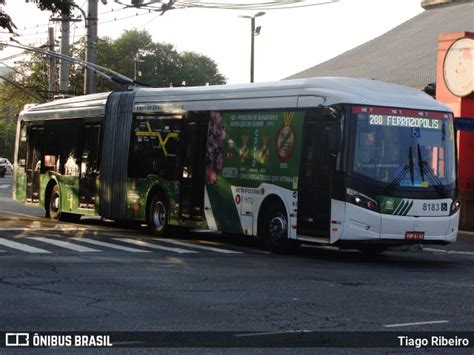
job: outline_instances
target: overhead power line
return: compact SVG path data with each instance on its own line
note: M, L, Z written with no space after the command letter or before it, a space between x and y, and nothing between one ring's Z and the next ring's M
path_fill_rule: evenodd
M30 47L17 42L19 44L2 43L2 45L23 49L28 51L32 51L38 53L67 61L93 71L94 73L111 82L121 87L121 89L129 89L133 87L140 86L134 80L123 75L108 68L102 66L77 59L66 55L51 51L39 48Z
M340 0L278 0L256 1L250 1L246 0L240 1L215 1L183 0L113 0L117 3L130 8L147 8L164 12L169 10L181 8L195 8L212 9L235 10L268 10L291 9L304 7L315 6L337 2Z

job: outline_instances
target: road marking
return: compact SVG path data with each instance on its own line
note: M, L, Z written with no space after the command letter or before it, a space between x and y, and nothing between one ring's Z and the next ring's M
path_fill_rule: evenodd
M398 327L413 326L418 325L437 324L449 323L449 321L445 320L441 320L439 321L429 321L421 322L405 323L397 324L385 325L383 326L387 328Z
M84 231L89 230L88 228L68 227L52 227L48 228L48 227L44 228L26 227L21 227L23 228L18 227L15 227L11 228L0 228L0 231L49 231L47 232L56 231Z
M20 250L29 253L50 253L49 251L31 246L25 244L12 241L0 238L0 245L1 245L14 249Z
M234 334L235 337L247 337L260 336L275 335L290 334L309 333L313 331L309 330L289 330L287 331L270 331L266 332L248 333Z
M474 257L474 252L462 251L447 251L447 254L451 254L468 255L473 255Z
M191 243L184 242L180 241L167 239L153 238L153 239L161 242L170 243L183 246L188 247L199 249L212 251L221 253L234 254L242 254L242 252L225 249L210 247L208 247Z
M248 248L240 246L236 246L236 248L245 252L258 253L258 254L271 255L272 253L270 252L256 249ZM216 242L208 241L201 240L200 242L204 244L217 245L221 245L221 244Z
M4 189L10 187L10 185L5 184L1 184L3 185L0 185L0 188Z
M33 219L37 218L37 217L25 214L19 213L14 212L6 210L0 210L0 212L7 213L15 215L23 216L32 218Z
M63 241L52 239L45 238L41 237L27 237L27 238L32 240L39 241L49 244L76 251L81 252L100 252L100 250L90 248L71 243Z
M115 244L108 243L92 239L86 238L70 238L70 239L92 244L106 247L121 250L132 252L141 252L148 253L151 251L139 249L122 246Z
M428 252L444 254L449 254L468 255L473 255L474 257L474 252L464 251L449 251L441 249L432 248L428 248L422 247L422 250Z
M140 246L169 251L178 253L182 254L187 253L197 253L199 252L178 248L172 248L154 244L138 240L127 238L112 238L115 240Z

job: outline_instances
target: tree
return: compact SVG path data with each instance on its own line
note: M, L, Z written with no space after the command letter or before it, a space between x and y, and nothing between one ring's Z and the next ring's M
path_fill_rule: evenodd
M184 81L187 86L225 83L225 78L218 71L216 63L211 59L203 55L192 52L178 53L171 44L155 43L147 31L127 30L116 41L106 37L98 39L98 64L130 77L135 76L136 54L140 53L139 69L142 74L137 80L158 87L181 86ZM48 78L49 60L45 55L30 52L28 60L21 62L10 75L8 79L23 87L23 91L19 89L7 81L0 82L0 107L8 112L8 118L13 119L13 115L19 112L26 103L39 102L38 96L48 98ZM83 93L84 67L72 63L70 73L70 93L75 95ZM74 58L84 58L86 40L82 39L72 45L71 52ZM99 77L98 84L98 92L117 90L117 86ZM32 94L27 94L28 89Z
M15 142L16 122L13 120L2 119L0 116L0 157L4 157L9 159L12 163L13 159Z
M133 79L137 75L136 71L140 71L142 75L137 77L137 81L156 87L181 86L183 81L188 86L225 83L225 77L219 73L216 63L207 56L191 52L178 53L171 44L153 42L150 34L145 30L126 30L116 41L107 37L99 38L98 43L98 65L111 69ZM83 69L77 66L72 66L70 82L75 92L79 92L83 82ZM72 55L76 58L84 58L85 48L85 42L83 39L73 44ZM109 82L99 77L97 91L100 92L118 89Z
M37 4L37 7L44 11L45 10L52 11L50 12L55 13L63 15L70 15L73 6L75 5L74 0L26 0L26 2L33 2Z
M38 8L42 10L48 10L54 13L62 15L69 15L71 11L74 5L75 7L74 0L26 0L26 2L31 2L36 3ZM9 32L14 33L14 29L17 29L13 21L9 15L4 12L2 8L0 8L0 27L8 30ZM6 0L0 0L0 5L6 5Z
M185 80L187 86L193 86L207 84L213 85L216 84L221 84L225 83L225 79L223 75L219 73L215 62L208 57L203 55L192 52L183 52L180 57L181 61L181 66L178 71L178 76Z
M188 86L225 83L225 77L218 72L216 63L208 57L194 52L188 52L178 53L171 44L155 43L147 31L127 30L116 41L106 37L98 39L98 64L133 78L137 68L143 74L137 79L157 87L181 86L184 81ZM49 61L46 56L38 53L30 52L28 60L24 61L0 81L0 155L12 159L13 154L16 124L16 115L23 109L25 104L41 102L41 97L48 98L48 77ZM70 73L70 86L73 94L83 93L84 67L72 63ZM82 39L73 44L71 52L74 58L84 58L86 40ZM116 86L99 77L98 84L98 92L117 90ZM136 66L137 52L141 62Z
M13 159L15 134L16 130L16 116L23 108L25 103L36 101L32 96L38 95L32 91L29 95L30 90L24 87L22 83L15 81L15 76L11 73L9 73L2 75L3 80L0 83L0 157L5 157L12 161Z

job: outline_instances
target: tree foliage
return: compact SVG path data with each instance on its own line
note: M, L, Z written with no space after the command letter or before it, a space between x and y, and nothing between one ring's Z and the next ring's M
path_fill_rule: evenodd
M137 79L157 87L181 86L184 81L188 86L225 83L225 78L218 71L216 63L208 57L194 52L188 52L178 53L171 44L154 43L148 31L129 30L115 40L106 37L98 39L98 64L133 78L137 69L143 74ZM41 102L37 98L47 99L48 93L49 57L36 53L30 53L28 59L16 66L15 70L4 76L6 80L0 80L0 156L12 157L14 142L16 116L23 108L25 104ZM70 65L70 94L80 95L83 91L84 73L84 68L78 65ZM83 39L73 44L71 53L74 58L84 58L85 50L85 40ZM101 92L116 89L111 83L99 78L97 91ZM138 66L136 67L137 53L140 53Z
M216 63L208 57L194 52L186 52L180 53L170 44L153 42L150 34L146 31L127 30L116 41L106 37L97 39L97 52L98 64L132 78L136 77L138 81L157 87L180 86L184 83L188 86L212 84L225 84L225 78L218 70ZM16 116L23 108L25 104L39 102L42 97L45 101L48 96L48 80L49 58L37 53L29 53L29 59L16 66L15 71L5 75L4 80L0 80L0 155L12 159L13 155L15 131L16 127ZM60 15L68 15L75 5L73 0L25 0L34 3L42 10L47 10ZM83 92L84 67L74 64L70 64L70 94L79 95ZM8 14L4 12L2 6L6 4L6 0L0 0L0 27L14 33L16 26ZM71 45L71 56L83 60L85 56L85 38ZM118 89L113 84L99 77L97 90L100 92Z
M208 57L203 55L192 52L183 52L180 57L181 59L181 64L177 75L186 81L186 85L189 86L203 85L203 83L216 84L221 84L225 83L225 79L218 71L216 63Z
M42 10L47 10L52 12L55 13L63 15L70 15L71 10L74 5L74 1L72 0L27 0L27 2L32 2L36 3L39 9Z
M155 43L147 31L127 30L116 40L106 37L99 38L97 44L97 64L131 78L136 78L138 82L157 87L181 86L185 82L187 86L225 84L225 78L218 70L216 63L208 57L194 52L186 52L178 53L171 44ZM27 89L44 97L48 97L48 89L49 57L36 53L28 53L28 59L16 65L14 80ZM69 92L61 94L79 95L83 92L84 80L84 67L77 64L70 64L70 85ZM71 57L83 60L85 56L86 39L82 38L71 46ZM120 87L98 76L97 91L102 92L116 90ZM0 85L0 90L14 91L13 86L5 82ZM59 64L56 77L59 81ZM24 93L21 97L25 97Z
M31 2L36 3L37 7L42 10L47 10L57 14L63 15L69 15L72 9L75 5L73 0L26 0L26 2ZM17 29L11 17L0 8L0 27L8 30L9 32L14 33L14 29ZM6 4L6 0L0 0L0 6L4 5Z
M15 120L8 120L0 119L0 157L8 158L12 162L13 160L15 140L16 124Z
M97 45L97 64L143 83L156 87L181 86L184 81L187 86L225 84L225 78L218 70L217 65L211 58L194 52L186 52L178 53L174 47L170 44L153 42L151 35L145 30L134 30L127 30L116 40L106 37L99 38ZM71 72L71 87L76 93L83 87L83 69L77 66L73 66ZM73 44L72 55L77 58L84 58L85 52L85 43L83 39ZM111 83L99 77L98 82L98 92L117 89Z
M20 85L15 85L14 76L11 74L6 74L1 76L4 78L0 84L0 157L5 157L12 161L14 148L14 143L16 128L16 114L22 110L25 103L34 101L34 99L26 93L27 91Z

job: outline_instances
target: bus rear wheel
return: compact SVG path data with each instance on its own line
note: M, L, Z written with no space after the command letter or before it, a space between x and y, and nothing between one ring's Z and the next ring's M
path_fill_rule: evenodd
M274 253L282 254L294 251L298 245L297 241L291 240L288 237L288 219L284 207L276 205L277 206L271 206L264 216L263 223L263 237L266 247Z
M163 236L166 234L168 227L168 212L165 197L160 193L154 195L151 201L148 213L148 226L152 234L159 236Z
M46 212L46 217L55 220L76 223L80 221L81 215L79 214L67 213L62 211L61 202L60 191L58 185L54 185L51 191L48 206Z
M47 217L54 220L60 220L61 218L61 205L60 198L59 189L58 185L56 185L52 188L50 196L47 213Z

